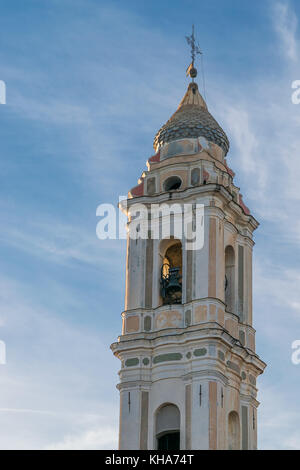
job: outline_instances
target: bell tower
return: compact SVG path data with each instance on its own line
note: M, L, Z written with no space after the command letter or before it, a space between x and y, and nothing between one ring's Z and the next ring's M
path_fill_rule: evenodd
M266 367L255 352L255 331L252 325L252 266L253 234L258 224L244 203L239 189L234 183L234 174L225 160L230 146L227 136L209 112L194 80L197 73L193 61L188 70L192 80L177 110L156 135L154 141L155 154L150 158L137 186L129 191L126 206L128 225L125 310L122 314L123 325L121 337L110 347L121 362L119 390L120 395L119 449L162 449L166 450L189 449L257 449L257 395L256 380ZM187 243L185 230L179 237L174 227L175 206L183 215L185 206L191 207L191 225L202 242L197 245ZM169 235L164 237L162 207L170 209L171 228ZM134 207L139 207L139 224L131 212ZM201 215L195 225L195 212L198 207Z

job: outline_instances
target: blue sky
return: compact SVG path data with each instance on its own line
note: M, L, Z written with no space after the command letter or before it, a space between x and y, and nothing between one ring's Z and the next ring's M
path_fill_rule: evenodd
M123 241L99 241L96 237L96 207L103 202L116 203L136 182L153 152L152 144L155 133L175 110L186 90L185 70L190 61L184 37L194 22L197 36L204 53L207 105L228 135L231 145L228 162L234 170L245 201L261 224L257 231L254 264L254 325L257 330L257 351L269 366L259 381L259 448L300 448L299 405L300 367L291 363L291 342L300 338L300 223L299 219L300 143L300 107L291 103L291 81L300 80L300 6L298 1L181 0L167 1L26 0L0 1L0 77L7 85L7 105L0 105L0 224L0 338L7 344L7 365L0 365L0 449L84 448L84 449L117 447L118 406L117 375L119 364L108 348L120 332L124 293L125 245Z

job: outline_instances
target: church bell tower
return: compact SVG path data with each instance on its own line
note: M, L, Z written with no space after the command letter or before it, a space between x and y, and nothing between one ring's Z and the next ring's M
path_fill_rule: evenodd
M110 347L121 362L119 390L120 404L119 449L159 449L166 450L213 449L257 449L257 395L256 380L266 367L255 351L255 331L252 325L252 268L253 232L259 225L244 203L239 189L234 183L234 173L227 164L226 157L229 150L229 142L225 133L210 113L194 79L198 73L193 65L196 51L193 34L189 39L192 46L192 63L188 70L192 80L177 110L156 135L154 141L155 154L150 158L137 186L129 191L126 206L128 225L125 308L122 314L122 335ZM178 208L192 207L192 226L195 226L195 208L201 208L201 225L196 226L197 233L201 231L201 246L189 246L185 239L185 231L179 237L172 222L170 234L165 237L161 227L162 217L159 211L156 221L160 230L153 230L153 208L169 207L171 214L174 203ZM130 211L134 204L147 209L139 219L139 226Z

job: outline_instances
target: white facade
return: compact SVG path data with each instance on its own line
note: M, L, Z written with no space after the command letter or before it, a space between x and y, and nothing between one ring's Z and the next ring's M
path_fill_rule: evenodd
M168 144L161 146L148 162L148 171L142 175L139 185L129 192L128 211L133 204L142 203L150 210L151 204L202 204L204 208L204 247L197 250L187 250L184 237L181 241L181 252L182 297L180 303L166 302L161 293L161 268L168 249L179 242L172 235L166 240L148 238L134 240L128 237L127 254L125 310L122 315L123 321L122 335L111 347L115 355L121 360L120 381L118 387L120 391L120 449L154 449L178 446L182 449L255 449L257 445L257 400L256 377L263 372L265 365L255 353L255 332L252 326L252 234L258 224L244 204L237 188L233 182L233 172L227 167L223 148L202 136L198 138L180 140L168 157ZM197 98L195 106L200 106L203 114L203 100L194 84L189 88L181 106L188 102L185 117L191 108L191 102ZM181 180L179 189L166 190L166 180L175 176Z

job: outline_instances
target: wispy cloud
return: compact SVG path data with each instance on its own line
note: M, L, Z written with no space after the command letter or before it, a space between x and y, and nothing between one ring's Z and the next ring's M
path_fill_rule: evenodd
M254 192L256 197L258 193L262 196L265 192L268 178L268 173L264 162L260 162L260 167L258 171L257 158L260 152L260 141L259 136L256 131L256 122L252 108L249 102L244 103L244 106L233 102L229 103L227 99L224 103L222 111L224 125L229 131L231 140L231 144L234 148L234 152L236 156L239 169L248 178L252 178L255 182L255 188L250 188L247 192L247 196L253 197Z
M96 267L101 267L109 270L114 269L115 275L117 267L111 265L111 259L115 257L125 257L125 244L124 240L99 240L96 235L96 226L97 220L95 216L94 230L89 226L90 230L86 229L79 225L74 225L54 220L44 214L40 214L36 221L28 221L20 228L16 220L14 221L2 218L3 224L3 228L0 235L1 242L11 246L19 250L29 254L36 258L63 265L71 265L76 262ZM117 209L115 214L119 215ZM118 267L122 270L122 266Z
M56 1L51 14L35 18L28 9L31 22L25 32L23 18L16 33L2 34L8 42L9 54L2 47L1 77L9 81L6 117L14 122L0 145L8 144L0 167L4 176L0 204L2 211L1 241L3 258L0 266L9 273L0 279L0 338L7 342L8 364L1 367L0 440L2 448L40 448L63 449L115 448L117 444L118 398L116 388L118 363L109 350L109 335L115 338L119 330L118 312L122 309L122 300L113 308L114 293L124 288L125 246L116 242L100 242L96 237L96 205L101 202L117 202L118 193L134 185L152 151L152 140L156 131L174 112L185 90L184 69L187 52L175 22L162 14L154 23L127 6L123 9L88 0ZM300 163L299 107L291 107L290 84L297 76L290 76L288 70L298 64L297 19L292 2L276 2L272 14L272 34L260 36L261 56L267 56L277 37L283 51L269 76L269 70L242 66L247 72L240 81L241 61L234 67L233 62L252 47L248 37L241 51L237 45L226 73L228 45L217 47L220 55L210 54L211 68L221 59L223 75L207 81L212 92L212 111L230 138L232 147L227 161L236 173L235 183L240 186L246 202L262 224L259 233L254 277L255 307L254 317L258 335L258 352L268 359L268 367L260 382L260 448L293 447L300 445L297 425L299 406L294 394L289 394L297 370L290 365L290 341L299 323L299 274L297 264L300 240L300 227L296 217L299 198ZM45 200L38 201L40 177L49 167L55 177L46 181ZM93 284L98 296L93 311L89 310L87 285ZM236 14L231 24L237 36L245 40L240 21ZM212 20L218 29L217 10L221 12L222 24L228 11L221 0ZM209 44L215 40L210 27L201 31ZM50 198L59 188L66 198ZM29 158L34 149L39 156L33 161ZM6 206L8 196L13 200L9 211ZM88 194L84 207L77 203ZM113 332L107 334L108 324L114 325ZM86 213L92 213L93 220L87 221ZM8 174L12 165L19 171ZM51 217L43 207L50 205ZM17 13L13 10L12 15L15 25ZM204 24L210 24L204 12ZM285 382L276 378L285 374ZM62 9L68 4L72 11ZM34 263L37 273L32 276ZM62 176L62 160L65 172Z
M298 19L289 1L287 0L285 1L279 1L274 4L273 9L273 17L274 27L280 38L282 45L282 49L284 54L287 59L295 63L299 61L299 46L297 38Z
M9 319L1 329L1 336L7 344L8 356L7 364L1 368L0 382L1 392L1 404L0 413L2 425L0 429L0 448L44 448L53 444L54 447L87 448L116 447L117 435L117 408L116 404L117 392L110 398L105 398L106 380L113 382L116 364L100 332L96 334L92 328L77 326L50 309L45 310L36 299L29 298L24 285L3 277L1 277L0 312L5 312L5 317ZM101 357L101 371L97 365ZM64 296L70 295L66 289ZM61 290L61 303L64 303Z
M72 435L66 435L61 442L56 443L52 444L46 446L45 449L50 450L76 450L115 449L117 448L116 429L115 427L107 425L102 426L94 429L87 430L81 433L76 433Z
M268 386L260 385L261 391L260 396L264 398L259 408L259 419L258 423L259 431L260 449L269 450L269 449L278 450L298 450L300 447L300 438L299 425L300 413L297 407L296 398L288 397L288 392L285 394L280 391L277 386Z

